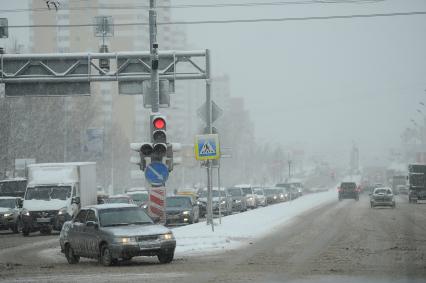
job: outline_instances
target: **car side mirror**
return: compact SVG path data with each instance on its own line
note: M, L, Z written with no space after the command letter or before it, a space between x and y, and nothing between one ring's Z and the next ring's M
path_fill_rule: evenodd
M80 204L80 197L73 197L72 199L72 203L79 204Z
M87 227L92 227L96 229L98 229L99 226L97 222L91 221L87 221L86 224Z

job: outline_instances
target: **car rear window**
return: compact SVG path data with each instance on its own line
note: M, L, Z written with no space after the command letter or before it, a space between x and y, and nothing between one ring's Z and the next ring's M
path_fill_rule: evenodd
M342 183L341 186L342 189L356 189L356 184L354 183Z

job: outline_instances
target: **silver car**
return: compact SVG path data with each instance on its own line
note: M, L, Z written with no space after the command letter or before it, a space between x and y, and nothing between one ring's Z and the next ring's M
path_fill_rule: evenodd
M0 230L11 230L15 233L18 233L21 225L20 220L20 208L22 205L22 199L18 197L0 197Z
M390 206L395 209L395 202L394 195L390 187L379 187L379 188L375 188L373 192L370 196L370 204L372 208L376 207L377 206Z
M154 224L151 219L142 208L136 206L131 204L102 204L82 208L73 220L69 221L64 224L60 234L60 242L61 250L70 264L74 264L79 262L80 257L84 257L98 259L101 264L108 266L116 263L119 259L128 260L135 256L157 256L161 263L169 263L173 260L176 243L173 233L167 228L163 226Z

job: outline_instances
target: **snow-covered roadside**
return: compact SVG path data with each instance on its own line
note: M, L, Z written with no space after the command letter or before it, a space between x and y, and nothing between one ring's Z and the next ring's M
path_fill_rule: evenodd
M215 225L213 233L211 226L207 226L205 222L172 229L177 241L176 256L187 256L191 254L203 254L220 252L226 250L235 249L247 244L254 239L262 237L272 232L280 226L288 223L297 216L311 209L336 200L336 192L332 189L326 192L306 195L293 201L277 204L229 216L222 218L222 224ZM214 219L217 224L219 219Z

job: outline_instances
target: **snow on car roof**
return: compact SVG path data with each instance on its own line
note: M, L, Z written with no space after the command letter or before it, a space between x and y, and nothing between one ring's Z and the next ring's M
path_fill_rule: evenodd
M103 209L120 208L137 207L139 207L138 206L134 204L116 203L108 203L106 204L92 205L84 207L85 208L90 208Z
M252 186L249 184L238 184L233 187L242 188L249 188Z
M138 191L129 191L125 194L127 195L142 194L146 194L150 193L146 190L142 190Z
M8 179L0 180L0 182L6 182L21 181L27 181L27 179L25 178L18 177L16 178Z
M130 197L126 194L115 194L117 195L112 195L108 197L110 198L128 198Z
M5 197L0 197L0 199L16 199L20 197L16 197L4 196Z

